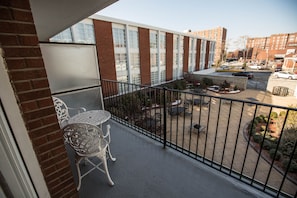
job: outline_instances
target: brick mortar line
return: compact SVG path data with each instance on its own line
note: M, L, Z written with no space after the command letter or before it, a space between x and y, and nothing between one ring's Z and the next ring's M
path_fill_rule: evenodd
M15 33L0 33L0 36L36 36L36 34L31 34L25 33L27 34Z
M20 8L14 7L4 6L0 6L0 8L5 8L9 10L14 10L23 11L31 13L31 10Z
M29 22L27 21L23 21L12 19L13 20L5 19L1 19L0 22L5 22L13 24L24 24L31 25L35 25L33 21Z
M16 69L11 69L9 70L10 74L12 72L27 71L41 71L39 70L45 71L45 69L42 65L41 67L28 67ZM33 79L29 79L27 80L31 80L33 81L37 79L35 78ZM49 78L43 77L41 78L47 79ZM38 79L40 79L39 77Z
M10 49L26 49L29 48L27 49L35 48L33 49L38 49L41 47L38 45L2 45L2 47L4 50L9 48Z

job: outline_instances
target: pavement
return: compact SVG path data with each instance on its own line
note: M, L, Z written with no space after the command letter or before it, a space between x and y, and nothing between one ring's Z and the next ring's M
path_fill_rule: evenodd
M201 125L208 126L207 133L203 133L196 138L188 133L185 136L181 135L181 131L190 126L191 118L186 118L184 124L180 124L180 119L167 118L167 123L169 123L168 129L171 128L171 134L166 135L170 138L170 142L176 142L179 146L189 149L194 153L196 152L208 159L215 161L233 169L255 179L264 183L269 175L268 185L277 188L280 186L283 179L283 175L278 170L273 168L269 174L270 163L261 157L259 158L259 154L255 149L248 145L243 131L246 130L247 125L253 118L255 111L255 105L245 105L243 112L242 119L240 120L242 109L242 104L234 102L232 105L232 113L230 113L230 103L219 105L219 100L215 98L211 100L211 108L193 106L193 120L200 120ZM248 89L236 94L221 94L207 90L208 95L249 101L275 105L285 107L293 105L297 106L297 98L293 96L287 96L285 97L273 95L269 92ZM287 179L286 178L282 190L292 195L296 193L297 184ZM257 110L257 114L267 114L269 111L269 107L260 106ZM273 108L273 111L282 111L282 108ZM174 130L177 125L178 129ZM239 125L240 129L238 130Z

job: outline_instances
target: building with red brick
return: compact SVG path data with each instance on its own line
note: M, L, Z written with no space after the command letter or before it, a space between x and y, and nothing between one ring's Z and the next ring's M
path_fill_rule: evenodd
M184 73L191 73L195 71L203 70L211 67L214 63L215 45L215 41L197 36L150 26L98 15L94 15L89 18L82 21L67 29L50 39L51 42L87 43L96 45L100 72L101 78L115 80L132 83L150 85L155 85L182 78Z
M290 68L293 69L294 61L292 58L296 57L297 51L297 33L286 33L282 34L274 34L269 37L264 37L248 38L246 47L248 50L252 52L252 54L249 58L249 60L256 61L271 62L275 62L275 64L279 66L284 65L282 66L286 69ZM287 61L284 60L287 59Z
M216 41L215 52L214 59L214 63L217 64L217 63L222 61L226 55L226 51L225 49L226 45L227 29L223 27L217 27L217 28L206 30L190 32L188 32L189 34L199 36L204 38L211 39Z

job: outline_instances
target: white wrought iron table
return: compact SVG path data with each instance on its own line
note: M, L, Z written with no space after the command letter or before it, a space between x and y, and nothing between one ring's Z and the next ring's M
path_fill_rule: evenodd
M68 122L69 124L76 123L86 123L98 126L100 126L105 122L110 119L111 115L110 112L103 110L91 110L89 111L88 111L77 114L69 119Z

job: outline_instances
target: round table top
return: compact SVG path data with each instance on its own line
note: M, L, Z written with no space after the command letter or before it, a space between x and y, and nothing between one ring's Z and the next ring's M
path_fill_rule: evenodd
M69 119L68 122L69 124L74 123L86 123L94 125L100 125L107 121L111 116L110 112L103 110L92 110L88 111L77 114Z

